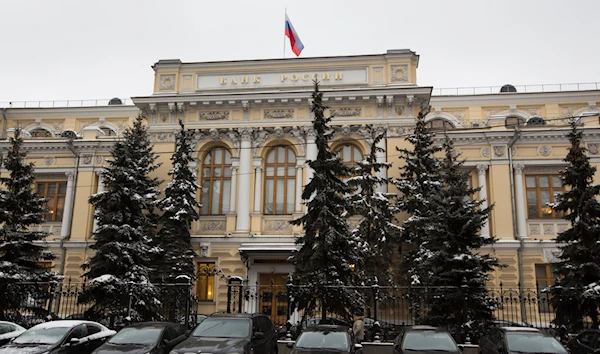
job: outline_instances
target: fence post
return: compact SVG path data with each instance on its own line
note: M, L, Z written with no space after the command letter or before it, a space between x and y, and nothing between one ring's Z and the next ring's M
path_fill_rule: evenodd
M132 301L133 295L132 282L128 282L128 297L129 295L128 307L127 316L131 319Z
M191 280L188 276L187 292L185 314L185 327L189 329L190 309L191 303L192 289L192 285Z
M375 284L373 286L373 291L374 295L373 300L374 298L373 309L373 317L374 321L377 321L378 319L378 308L377 310L378 297L379 287L376 280Z

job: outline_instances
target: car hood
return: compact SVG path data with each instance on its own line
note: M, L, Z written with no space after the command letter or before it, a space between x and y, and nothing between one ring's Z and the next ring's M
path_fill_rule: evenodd
M403 353L410 354L438 354L442 353L447 354L445 353L451 354L455 354L453 353L459 354L459 351L443 351L443 352L439 350L411 350L403 349Z
M349 350L337 349L329 349L309 348L295 348L289 353L292 354L305 354L309 353L314 354L328 354L345 353L349 353Z
M243 352L244 346L248 344L249 340L245 338L228 338L206 337L195 337L191 336L176 346L173 350L178 353L184 353L191 352L196 353L200 352L205 353L216 353Z
M118 353L135 354L144 354L150 352L154 347L153 345L125 344L117 344L105 343L93 352L95 354L114 354Z
M53 349L55 345L47 345L25 344L8 344L0 348L0 354L40 354Z

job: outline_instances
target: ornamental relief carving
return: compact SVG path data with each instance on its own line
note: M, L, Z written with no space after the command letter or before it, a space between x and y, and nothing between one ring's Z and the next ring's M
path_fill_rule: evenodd
M505 147L503 146L494 146L493 148L494 152L494 156L497 157L501 157L505 155Z
M486 147L481 150L481 155L487 158L491 157L490 156L490 152L489 148Z
M391 66L391 81L393 82L397 82L408 81L408 65L400 65L398 66Z
M92 163L93 155L91 154L84 154L83 157L83 163L84 165L88 165Z
M600 144L596 143L589 143L591 144L587 144L587 150L590 154L595 155L599 153L599 148Z
M293 118L294 116L294 111L293 109L290 109L286 110L265 110L264 113L264 118L267 119L280 119Z
M159 89L162 90L174 90L175 86L175 75L161 75L160 78L160 82Z
M291 232L292 230L292 225L286 220L265 220L264 223L264 230L265 232L274 231L286 231Z
M209 221L200 221L199 224L199 230L202 231L225 231L226 227L226 221L222 220L211 220Z
M540 235L539 224L530 224L529 227L529 235L532 236L536 236Z
M214 111L210 112L200 112L198 118L199 121L208 120L228 120L229 118L229 111Z
M544 235L554 235L554 224L543 224L543 231Z
M588 105L578 105L574 106L560 107L560 117L562 118L566 118L573 117L574 113L578 111L588 108Z
M345 107L343 108L335 109L331 109L330 112L331 116L340 117L357 116L361 116L362 110L362 108L351 108Z
M539 148L539 151L540 155L545 156L545 157L550 156L551 152L552 152L550 147L548 146L543 146Z
M44 162L43 160L44 165L48 166L53 165L55 161L54 157L46 156L48 157L44 157Z
M395 114L398 116L404 116L406 111L406 110L405 106L395 106Z
M158 132L154 133L150 133L150 140L153 142L174 142L175 138L174 133L170 132Z

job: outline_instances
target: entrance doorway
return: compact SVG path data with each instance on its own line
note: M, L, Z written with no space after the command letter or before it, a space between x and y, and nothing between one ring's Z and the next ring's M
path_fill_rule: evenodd
M259 311L268 316L274 324L285 326L288 317L288 298L286 285L288 274L284 273L277 274L265 273L260 273L259 288L259 294L260 304Z

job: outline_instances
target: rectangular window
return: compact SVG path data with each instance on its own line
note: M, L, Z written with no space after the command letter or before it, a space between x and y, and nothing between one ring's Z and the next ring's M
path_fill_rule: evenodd
M562 212L556 212L547 204L556 202L556 196L564 192L564 190L559 175L526 175L526 182L527 212L529 219L555 219L562 218L563 214Z
M215 267L215 263L210 263L204 262L202 263L198 263L197 277L196 284L196 295L199 301L213 301L214 299Z
M551 312L553 311L552 307L550 303L550 298L548 293L543 291L545 289L554 284L556 279L556 264L549 263L551 264L535 264L535 273L537 286L539 294L539 312Z
M60 181L56 182L37 182L37 193L42 197L47 198L47 202L44 205L47 209L43 216L44 222L62 222L67 185L67 181Z

